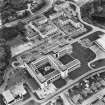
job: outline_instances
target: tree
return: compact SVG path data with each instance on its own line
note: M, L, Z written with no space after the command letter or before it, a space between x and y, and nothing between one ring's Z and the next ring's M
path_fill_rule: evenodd
M3 11L1 14L2 18L8 18L10 16L10 12L8 11Z
M11 7L17 10L20 10L26 8L27 4L26 6L26 0L9 0L9 3L13 6Z

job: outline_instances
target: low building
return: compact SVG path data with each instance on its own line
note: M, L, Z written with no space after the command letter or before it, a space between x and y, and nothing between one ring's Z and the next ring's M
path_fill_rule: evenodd
M64 12L57 12L52 14L48 17L52 20L55 19L64 14L62 13Z
M32 48L32 43L30 42L17 46L11 47L11 49L12 57L16 56Z
M82 6L89 2L93 2L95 0L73 0L80 6Z
M68 73L80 67L81 65L80 61L72 56L71 53L72 55L72 46L70 49L70 45L68 48L68 46L66 47L62 50L58 52L58 56L54 59L57 59L57 61L56 61L60 68L61 76L64 78L68 76Z
M105 35L101 36L98 40L97 38L96 43L104 52L105 50Z
M52 24L50 22L46 22L46 23L41 25L40 29L39 29L42 34L41 37L43 38L48 37L48 35L53 33L57 31L58 30L57 27L56 27Z
M37 81L41 88L43 88L47 86L55 80L59 78L60 78L61 74L60 75L60 71L58 67L53 61L51 56L44 56L46 57L41 57L41 58L35 61L33 61L28 64L26 64L27 69L29 73L30 73L33 78L35 78L36 82Z
M36 39L36 37L40 35L40 34L36 28L31 24L31 22L25 26L26 30L26 37L29 41L32 40Z
M105 93L105 89L102 89L102 90L92 96L83 102L81 105L100 105L104 105L105 103L103 99L104 99ZM99 104L97 104L97 103L98 103ZM103 101L102 101L102 100L103 100Z
M28 94L27 93L27 92L24 87L23 84L18 84L20 85L17 85L11 88L10 89L3 92L2 95L4 99L5 104L7 105L11 105L15 104L20 101L23 100L24 95Z
M50 95L56 91L56 87L52 84L51 84L46 88L36 90L36 93L40 99L46 98L46 97Z
M0 29L2 27L2 23L1 14L0 15Z

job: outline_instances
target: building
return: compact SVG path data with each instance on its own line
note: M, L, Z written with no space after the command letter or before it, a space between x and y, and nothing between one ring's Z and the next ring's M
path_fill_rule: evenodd
M79 60L74 58L71 54L72 54L72 47L70 46L66 46L65 48L61 50L57 53L57 57L54 59L56 59L56 63L58 64L60 68L61 76L62 77L64 78L68 76L68 73L80 67L81 65L80 61Z
M40 34L37 29L33 26L31 22L25 26L26 30L26 37L29 41L32 40L36 39L36 37L40 35Z
M32 0L31 7L30 9L34 12L35 11L39 9L37 9L40 5L44 4L45 0L44 2L41 0Z
M97 38L96 43L104 52L105 50L105 35L101 36L98 40Z
M2 27L2 23L1 14L0 15L0 29Z
M102 89L102 90L92 96L83 102L81 105L104 105L105 104L104 99L102 102L102 100L104 97L105 93L105 89ZM96 104L97 103L99 104Z
M74 58L71 54L72 52L72 48L69 44L68 46L64 47L64 49L56 49L54 50L56 54L56 56L54 55L47 55L43 57L43 56L36 60L30 61L29 63L25 63L25 67L26 66L28 71L35 80L37 81L41 88L43 88L47 86L53 82L54 81L60 78L60 77L63 78L67 77L69 72L73 71L74 70L79 67L80 67L81 64L79 60Z
M57 12L52 14L48 17L52 20L54 19L57 18L63 14L63 12Z
M41 88L43 88L47 86L55 80L59 78L60 78L61 74L60 75L60 71L57 65L53 62L52 57L48 55L49 56L42 57L39 59L35 61L30 62L32 63L26 64L26 66L28 71L32 76L37 81Z
M69 101L70 102L72 103L70 104L77 105L105 105L105 79L104 81L105 76L105 72L103 70L105 69L102 69L98 71L90 74L79 80L75 84L71 86L69 90L66 91L68 92L64 94L68 97L66 97Z
M40 35L43 39L44 38L48 37L48 35L53 33L57 31L58 30L57 27L45 18L43 17L44 18L40 17L42 18L35 19L32 23L37 29L40 33Z
M80 6L82 6L89 2L93 2L95 0L73 0Z
M22 45L11 47L11 49L12 57L16 56L32 48L32 44L33 43L30 42L26 43Z
M53 93L55 93L56 89L56 87L52 84L51 84L45 88L41 89L39 89L35 91L39 98L41 99L45 98Z
M28 94L27 93L26 89L24 88L23 84L18 84L20 85L17 85L7 90L2 93L3 98L6 105L12 105L17 103L23 100L24 95Z

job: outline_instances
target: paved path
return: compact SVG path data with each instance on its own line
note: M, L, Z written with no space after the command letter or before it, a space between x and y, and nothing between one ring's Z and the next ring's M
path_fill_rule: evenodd
M99 69L95 69L88 72L83 75L75 80L68 84L64 87L60 89L55 93L49 97L45 98L47 99L39 100L35 99L35 101L39 103L43 103L50 100L54 97L59 96L60 93L66 91L68 88L69 90L69 87L73 84L77 82L84 77L89 74L100 70L104 68L105 68L105 67L103 67ZM79 20L86 25L87 25L93 28L92 31L78 38L73 40L72 42L71 40L71 44L72 44L78 41L82 38L87 36L97 31L101 31L105 33L105 30L104 30L100 28L87 23L82 20L80 11L80 7L78 7L75 3L71 2L69 3L74 4L77 8L76 12L77 10Z

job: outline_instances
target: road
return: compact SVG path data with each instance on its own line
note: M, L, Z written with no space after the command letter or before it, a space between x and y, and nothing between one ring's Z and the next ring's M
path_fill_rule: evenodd
M54 0L46 0L47 4L46 6L39 11L37 12L33 15L24 19L20 19L9 23L7 23L1 26L0 27L7 26L9 25L10 26L19 22L19 21L26 22L30 21L36 17L36 16L41 14L46 11L50 8L51 8L53 1ZM6 71L5 77L4 75L5 80L4 84L0 87L0 93L2 93L7 83L7 81L11 72L11 70L7 70L9 71Z
M105 69L105 67L101 67L103 68L97 69L92 70L77 78L73 81L72 81L70 85L70 83L68 84L64 87L60 89L55 93L51 95L52 96L45 98L47 99L39 100L35 99L35 101L39 103L43 103L51 100L52 98L57 96L62 92L67 91L65 90L69 89L70 86L77 82L84 77L90 74L91 73L98 71L102 69ZM105 33L105 30L104 30L100 28L87 23L86 22L82 20L80 11L80 7L74 3L72 2L70 2L70 3L75 5L77 9L75 10L77 11L79 20L86 25L92 27L93 28L92 31L78 38L73 40L73 41L70 42L70 44L72 44L87 36L97 31L101 31Z
M41 14L46 11L50 8L51 8L52 4L53 4L53 0L46 0L47 4L46 6L39 11L37 12L33 15L24 19L20 19L9 23L7 23L1 26L0 27L6 26L10 25L8 26L12 26L14 24L18 23L19 21L26 22L30 21L36 17L36 16ZM9 77L9 73L12 71L7 71L5 75L5 82L0 89L0 93L2 93L2 91L3 91L6 84L6 80L7 81Z

